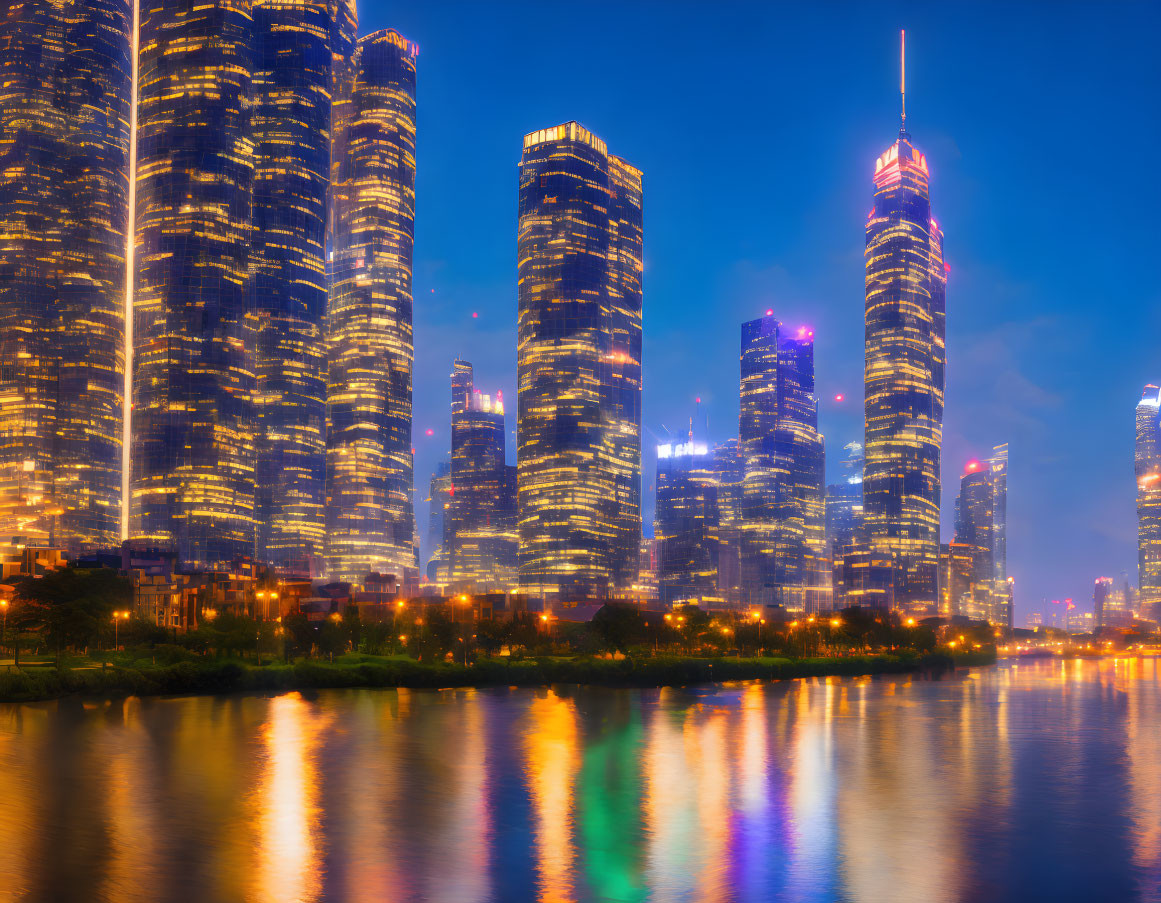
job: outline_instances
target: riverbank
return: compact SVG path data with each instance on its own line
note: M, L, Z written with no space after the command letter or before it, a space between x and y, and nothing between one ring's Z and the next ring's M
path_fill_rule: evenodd
M678 686L719 681L886 674L989 664L995 661L994 653L984 651L953 656L853 656L811 659L656 656L618 659L584 658L484 658L469 666L441 662L423 663L401 658L349 655L332 662L314 660L260 665L240 660L188 661L170 665L154 665L150 663L112 664L102 669L100 663L74 660L64 667L38 665L0 673L0 702L28 702L68 696L108 697L269 692L331 688L441 688L487 686L544 686L561 683L624 687Z

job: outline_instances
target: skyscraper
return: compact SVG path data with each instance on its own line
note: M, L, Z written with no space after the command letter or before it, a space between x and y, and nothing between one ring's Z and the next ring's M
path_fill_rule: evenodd
M574 121L525 135L520 170L518 246L518 491L521 585L532 592L559 592L563 599L595 598L631 584L636 573L640 535L640 378L642 234L640 171L607 152L606 143Z
M175 547L183 562L204 567L222 566L254 551L255 457L254 447L255 341L258 322L252 302L250 267L255 156L251 118L254 63L254 25L250 0L212 0L204 5L152 0L140 8L134 317L134 355L130 534L135 537Z
M1139 606L1145 616L1155 616L1156 607L1161 601L1161 389L1151 384L1146 386L1136 408L1135 472L1137 487Z
M402 579L417 566L413 504L412 399L412 255L414 242L416 66L417 46L391 29L364 36L358 42L347 83L339 88L335 121L333 203L333 259L328 315L329 355L327 390L328 436L327 446L326 567L332 579L360 582L370 572L391 573Z
M742 509L742 585L751 603L780 604L792 611L816 610L823 583L829 583L825 571L825 536L824 453L823 438L817 429L817 400L814 377L813 333L804 328L789 333L769 311L765 317L741 325L739 445L745 468Z
M955 612L988 621L995 625L1011 627L1010 585L1007 578L1006 554L1006 479L1008 448L1006 444L994 447L993 456L986 465L974 460L966 465L956 502L955 541L950 545L971 548L973 557L970 586L971 603L969 609Z
M1112 593L1113 579L1109 577L1099 577L1094 580L1093 599L1094 631L1098 632L1106 625L1106 606Z
M429 581L444 584L447 580L448 549L445 539L445 523L447 511L450 506L451 474L449 461L440 461L430 478L427 502L429 511L428 532L428 546L430 553L427 559L426 574Z
M1007 565L1007 491L1008 443L993 446L993 453L988 463L993 492L993 537L992 556L993 606L992 615L996 624L1012 628L1014 624L1013 578L1009 575Z
M252 303L258 320L255 352L256 478L256 558L308 574L320 571L324 532L326 386L326 353L324 327L327 292L325 263L328 195L330 186L332 89L335 85L335 52L353 40L342 29L354 27L353 14L337 18L329 0L257 0L253 6L255 53L253 135L255 154Z
M732 438L714 447L711 453L713 471L717 490L718 530L718 593L732 604L739 605L750 601L742 586L742 525L744 498L745 464L737 439Z
M121 529L122 422L124 406L125 255L128 218L132 65L132 7L128 0L30 0L6 5L0 15L0 545L63 545L75 549L116 543Z
M691 434L688 442L660 445L657 450L656 498L654 535L659 544L657 581L661 603L669 605L679 602L703 602L720 600L718 564L719 552L719 535L718 481L713 459L704 443L695 442Z
M457 359L452 377L454 393L466 389L463 399L453 397L451 465L451 480L445 520L449 583L454 591L497 592L511 590L516 582L517 562L515 468L506 463L506 437L504 404L498 392L495 399L475 390L471 380L471 365Z
M451 376L451 414L454 422L455 416L465 410L474 388L474 371L471 363L456 358L453 364L453 370Z
M930 213L928 165L925 156L914 147L906 129L905 107L898 138L876 161L874 206L866 224L865 379L865 442L864 515L870 542L876 553L892 561L894 605L899 608L923 612L936 608L938 591L940 487L940 459L944 397L946 268L943 257L943 234Z
M863 506L862 487L864 462L861 443L852 442L844 446L849 455L843 462L843 478L839 483L828 486L826 492L825 528L827 555L832 574L832 594L833 608L841 608L851 604L844 581L846 572L843 566L843 556L854 550L857 543L863 540Z

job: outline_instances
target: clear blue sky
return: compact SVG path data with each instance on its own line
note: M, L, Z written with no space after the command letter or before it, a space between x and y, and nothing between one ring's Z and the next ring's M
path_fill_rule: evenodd
M844 443L862 436L863 226L871 204L873 161L897 133L897 29L908 29L909 130L931 165L933 209L946 234L948 375L944 451L944 524L947 537L963 462L1009 441L1009 567L1017 582L1017 623L1044 598L1072 597L1087 606L1096 575L1136 574L1132 411L1144 382L1161 379L1160 104L1159 5L1149 3L859 4L625 2L365 3L360 8L361 32L393 26L418 43L418 184L415 271L415 431L418 514L425 528L427 479L449 442L447 373L456 354L473 361L482 391L504 390L514 431L517 166L524 132L576 118L645 172L644 429L646 448L683 424L701 395L714 441L736 434L739 324L771 307L786 323L814 327L822 422L832 474ZM652 518L653 455L643 463L647 524Z

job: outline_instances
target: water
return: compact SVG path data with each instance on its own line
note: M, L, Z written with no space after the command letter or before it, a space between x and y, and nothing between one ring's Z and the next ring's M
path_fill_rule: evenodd
M58 703L0 707L0 899L147 901L482 901L1161 900L1161 670L1155 660L1004 663L937 682L903 677L813 680L640 691L574 688L556 690L330 691L304 696L150 699L98 704Z

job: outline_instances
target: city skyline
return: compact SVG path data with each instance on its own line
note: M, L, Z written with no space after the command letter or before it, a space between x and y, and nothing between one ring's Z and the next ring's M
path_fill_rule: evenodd
M285 62L295 52L311 61L304 69L318 83L292 100L291 131L300 130L304 138L318 134L323 139L329 123L318 107L312 110L309 95L335 94L335 141L341 141L343 119L358 96L343 97L327 71L335 59L337 70L345 56L339 46L326 53L324 30L290 21L291 29L281 29L278 46L262 44L269 26L261 18L289 14L276 3L260 4L252 11L224 2L215 10L214 27L226 30L212 51L235 64L220 67L209 81L182 93L164 87L175 78L193 77L200 61L162 69L157 62L157 50L172 33L196 37L204 30L197 14L157 8L143 10L140 36L141 79L137 118L136 288L133 329L133 377L135 406L130 463L134 496L130 514L131 535L176 545L181 557L196 566L214 566L246 552L256 525L262 559L301 560L318 548L318 503L301 490L317 487L317 477L307 460L300 486L294 487L295 458L317 459L319 382L308 373L301 386L295 367L286 367L291 353L300 344L311 358L309 346L317 344L318 288L323 240L320 210L329 202L333 211L328 228L335 237L345 222L362 223L370 210L362 212L346 203L355 183L342 187L351 178L332 165L333 198L322 198L325 177L325 140L322 151L314 149L284 168L284 154L275 145L283 139L281 125L265 119L264 107L274 110L280 92L299 90ZM343 342L360 342L366 330L358 323L344 325L337 316L352 295L343 287L342 255L347 254L353 268L363 262L369 249L384 260L394 259L382 273L371 272L389 294L399 291L391 316L398 334L382 337L388 368L376 378L382 387L366 386L371 396L386 402L379 437L384 447L373 454L384 456L383 486L369 484L343 488L343 455L353 454L341 446L346 426L328 430L332 446L329 485L349 494L348 499L363 498L368 504L383 494L374 509L387 512L371 530L351 529L348 545L359 546L356 557L368 559L342 566L332 552L330 575L353 577L365 570L389 568L397 572L415 563L416 536L421 535L423 517L415 522L411 493L414 486L412 456L418 452L422 459L430 453L407 445L407 440L420 447L443 430L423 426L422 400L412 429L411 235L415 204L410 183L417 157L415 84L405 85L397 112L392 97L398 88L387 84L370 85L367 90L369 120L379 116L391 122L390 135L380 149L352 145L351 157L402 154L406 162L400 186L386 186L390 195L403 188L403 204L394 212L388 209L387 239L369 233L335 242L330 252L337 254L331 288L332 328L335 344L331 362L329 413L343 415L340 407L357 395L342 363L336 372L334 362L344 359ZM653 488L647 480L638 488L638 473L650 474L649 452L641 459L641 169L607 154L604 174L613 203L594 207L608 222L596 228L610 235L599 340L595 344L595 398L599 399L602 429L608 432L591 447L607 472L592 488L616 502L600 517L600 532L617 551L597 568L606 570L608 586L628 587L636 569L633 541L639 523L649 519ZM1029 389L1022 359L989 367L969 358L965 379L994 378L995 387L1016 385L985 407L986 391L970 398L964 408L975 414L967 429L977 431L986 422L992 442L1013 442L1015 498L1024 484L1017 476L1028 444L1012 437L1031 424L1043 425L1049 410L1059 407L1060 399ZM691 331L658 357L661 371L694 359L701 365L667 381L663 392L676 410L675 397L687 413L693 406L681 385L692 383L699 410L713 423L705 432L713 444L729 437L731 431L720 427L724 403L715 385L721 379L717 356L708 343L693 355L681 352L681 342L688 342ZM775 271L751 274L750 285L734 286L734 302L739 308L751 295L765 299L767 311L793 323L798 310L809 325L796 327L813 335L815 322L830 319L836 335L850 327L845 317L840 322L826 301L809 304L777 297L779 281L798 278L790 267L775 264ZM848 438L841 419L849 417L858 392L829 393L826 381L845 380L850 367L849 355L836 361L832 372L819 359L819 379L824 434L828 433L833 448ZM718 215L718 207L708 207L706 201L729 208L728 178L717 191L692 191L700 183L697 171L677 184L691 208L701 206L708 216L680 218L695 232L713 222L720 231L728 231L734 222ZM898 160L923 173L917 191L925 197L930 151L921 154L905 141L908 122L900 130L901 141L878 156L875 183ZM33 473L37 480L52 480L56 497L68 499L70 481L75 481L65 433L54 438L53 464L60 472L53 476L41 476L36 461L21 460L20 473ZM283 243L275 237L285 201L268 199L297 195L309 219L304 232L291 229L303 242L279 263ZM413 70L418 48L393 30L373 30L373 18L364 20L362 43L375 42L402 57ZM943 493L942 512L938 509L940 457L930 455L924 478L936 488L923 494L932 526L936 512L942 513L944 535L948 535L948 492ZM934 330L934 347L941 353L932 357L934 440L929 444L938 451L940 410L942 408L942 327ZM71 500L62 512L45 512L40 520L62 522L42 530L51 539L54 530L64 542L84 541L83 530L65 524L82 506ZM292 325L279 338L286 346L266 349L260 335L271 319L263 314L298 316L302 326ZM77 381L65 369L69 354L41 359L33 354L44 373L57 383L60 391ZM759 198L774 174L767 168L742 175L743 199ZM1018 517L1013 517L1013 562L1021 562L1020 538L1030 536L1035 543L1056 520L1038 520L1034 529L1017 529ZM642 152L655 160L659 144L679 155L683 143L697 143L698 131L688 132L685 142L667 140L678 133L658 133ZM668 330L671 317L684 315L682 293L658 293L663 312L660 329ZM934 599L934 577L923 576L917 597L907 577L901 601L931 604ZM868 420L869 512L873 524L877 504L875 486L875 441ZM945 277L941 230L931 222L931 273L938 269L938 279ZM601 128L591 134L589 119L568 119L565 126L542 128L540 135L566 129L591 136L608 133ZM872 226L880 213L873 210L867 232L868 313L874 276ZM696 260L691 254L650 271L663 280L672 279L672 270L684 270ZM645 449L650 449L650 438L665 438L674 434L659 417L652 425L647 415ZM710 335L720 319L721 303L704 303L701 306ZM1096 487L1115 478L1117 468L1089 468L1094 478L1083 487ZM1035 583L1016 596L1028 606L1038 604L1038 596L1047 597ZM209 132L198 122L203 102L215 120L225 124ZM932 536L923 540L924 572L935 569ZM1083 528L1116 537L1108 522L1094 517ZM505 317L473 309L471 321L495 321L499 330ZM77 419L62 408L49 416L67 430ZM1027 417L1013 429L1002 420L1024 404ZM368 553L368 535L387 536L386 549ZM794 217L781 205L767 218L775 224ZM295 405L277 402L289 394L301 394L305 403L296 412ZM1095 572L1127 573L1129 568L1101 562ZM453 316L444 323L446 338L456 339L458 331ZM118 377L117 360L100 364L97 370ZM119 500L98 499L112 520ZM253 241L253 257L249 262L239 256L238 248ZM994 189L988 180L977 185L976 196L988 196ZM478 335L464 344L485 347L484 360L492 350ZM331 504L332 514L356 510L342 501ZM315 282L314 298L291 296ZM833 182L820 179L813 184L819 196ZM491 143L489 132L477 137L480 151ZM605 155L603 138L593 138L592 146ZM869 367L873 347L868 321L867 354ZM83 49L75 55L79 66L89 66ZM775 184L792 193L796 187L791 180ZM185 53L198 48L200 37L184 46ZM333 526L328 532L332 544L342 532ZM1002 348L1010 359L1018 358L1012 345ZM274 500L280 493L295 499L291 504ZM336 12L319 7L313 13L329 17ZM81 83L62 69L53 75ZM955 471L955 460L944 460L945 471ZM273 282L262 283L265 268L274 276ZM287 530L281 516L299 521ZM838 433L826 426L827 419L838 422ZM525 134L525 153L536 130ZM1079 432L1070 437L1075 444L1087 437ZM950 106L938 98L933 111ZM322 46L322 54L307 44L314 40ZM1027 205L1009 204L1008 209L1028 210ZM71 112L66 128L79 121ZM289 419L270 421L269 412ZM374 78L379 79L383 70L377 62ZM104 294L116 293L115 279ZM269 448L272 441L286 443L282 448ZM303 276L294 276L293 266L300 266ZM1026 496L1036 504L1045 504L1034 495ZM110 126L101 134L116 137ZM175 192L183 185L180 205ZM954 353L949 372L956 373ZM1043 338L1035 329L1028 333L1038 339ZM426 367L417 368L426 382ZM204 223L205 228L193 229L193 223ZM500 376L495 383L502 386L506 377ZM331 40L340 33L336 23ZM288 172L284 185L277 180ZM375 251L375 242L387 242ZM431 295L437 295L436 286L430 286Z
M511 181L522 133L575 117L646 173L643 456L643 521L652 524L654 447L679 438L699 396L711 444L735 435L737 325L771 309L788 325L815 328L821 430L828 443L828 482L836 482L842 446L862 439L863 233L874 161L898 131L898 27L908 30L908 121L930 166L940 226L949 234L948 369L943 468L957 480L965 461L987 457L995 443L1011 443L1009 568L1016 581L1016 625L1045 598L1088 598L1096 575L1136 578L1136 514L1126 402L1156 375L1151 356L1119 326L1125 297L1147 297L1144 258L1155 186L1128 200L1100 180L1071 184L1067 204L1058 192L1090 116L1075 106L1111 105L1123 137L1117 146L1135 168L1146 166L1143 149L1158 132L1156 122L1138 117L1112 84L1154 79L1158 66L1144 56L1112 50L1139 37L1126 21L1143 22L1143 9L1099 21L1065 13L1044 29L1033 7L1006 9L1006 29L986 28L987 8L969 22L947 13L898 7L848 10L838 29L811 11L784 10L768 15L748 6L737 19L654 22L647 7L629 7L622 29L599 40L588 26L569 33L568 47L598 46L600 60L622 59L618 74L559 73L550 83L519 81L516 64L501 60L488 105L460 81L485 55L483 39L526 41L532 25L515 15L491 20L464 10L454 24L442 20L446 7L396 12L367 4L360 14L367 27L395 22L419 42L423 53L416 273L416 472L423 487L447 445L445 369L456 353L473 359L480 382L515 392L513 255L509 228L517 205ZM1058 223L1084 209L1090 217L1124 203L1121 214L1140 228L1092 237L1107 263L1072 259L1067 277L1055 266L1070 239ZM713 78L683 94L671 88L677 69L662 48L687 39L731 48ZM1106 378L1074 366L1076 331L1097 328L1134 342L1127 353L1109 358ZM665 130L681 105L711 103L717 112L711 128L668 141ZM1074 45L1099 62L1080 75L1053 54L1054 40ZM762 165L721 191L720 173L746 144L746 166ZM456 193L469 189L475 201L471 224L450 215ZM941 537L954 533L954 488L944 486ZM470 158L445 141L470 125L475 136ZM749 116L757 89L775 115ZM1058 487L1082 483L1092 485L1065 504ZM1078 407L1097 419L1091 429L1073 429ZM1046 78L1061 82L1062 92L1041 96ZM823 63L840 58L852 65L832 72ZM773 42L780 52L769 58L757 49ZM594 91L615 82L633 91Z

